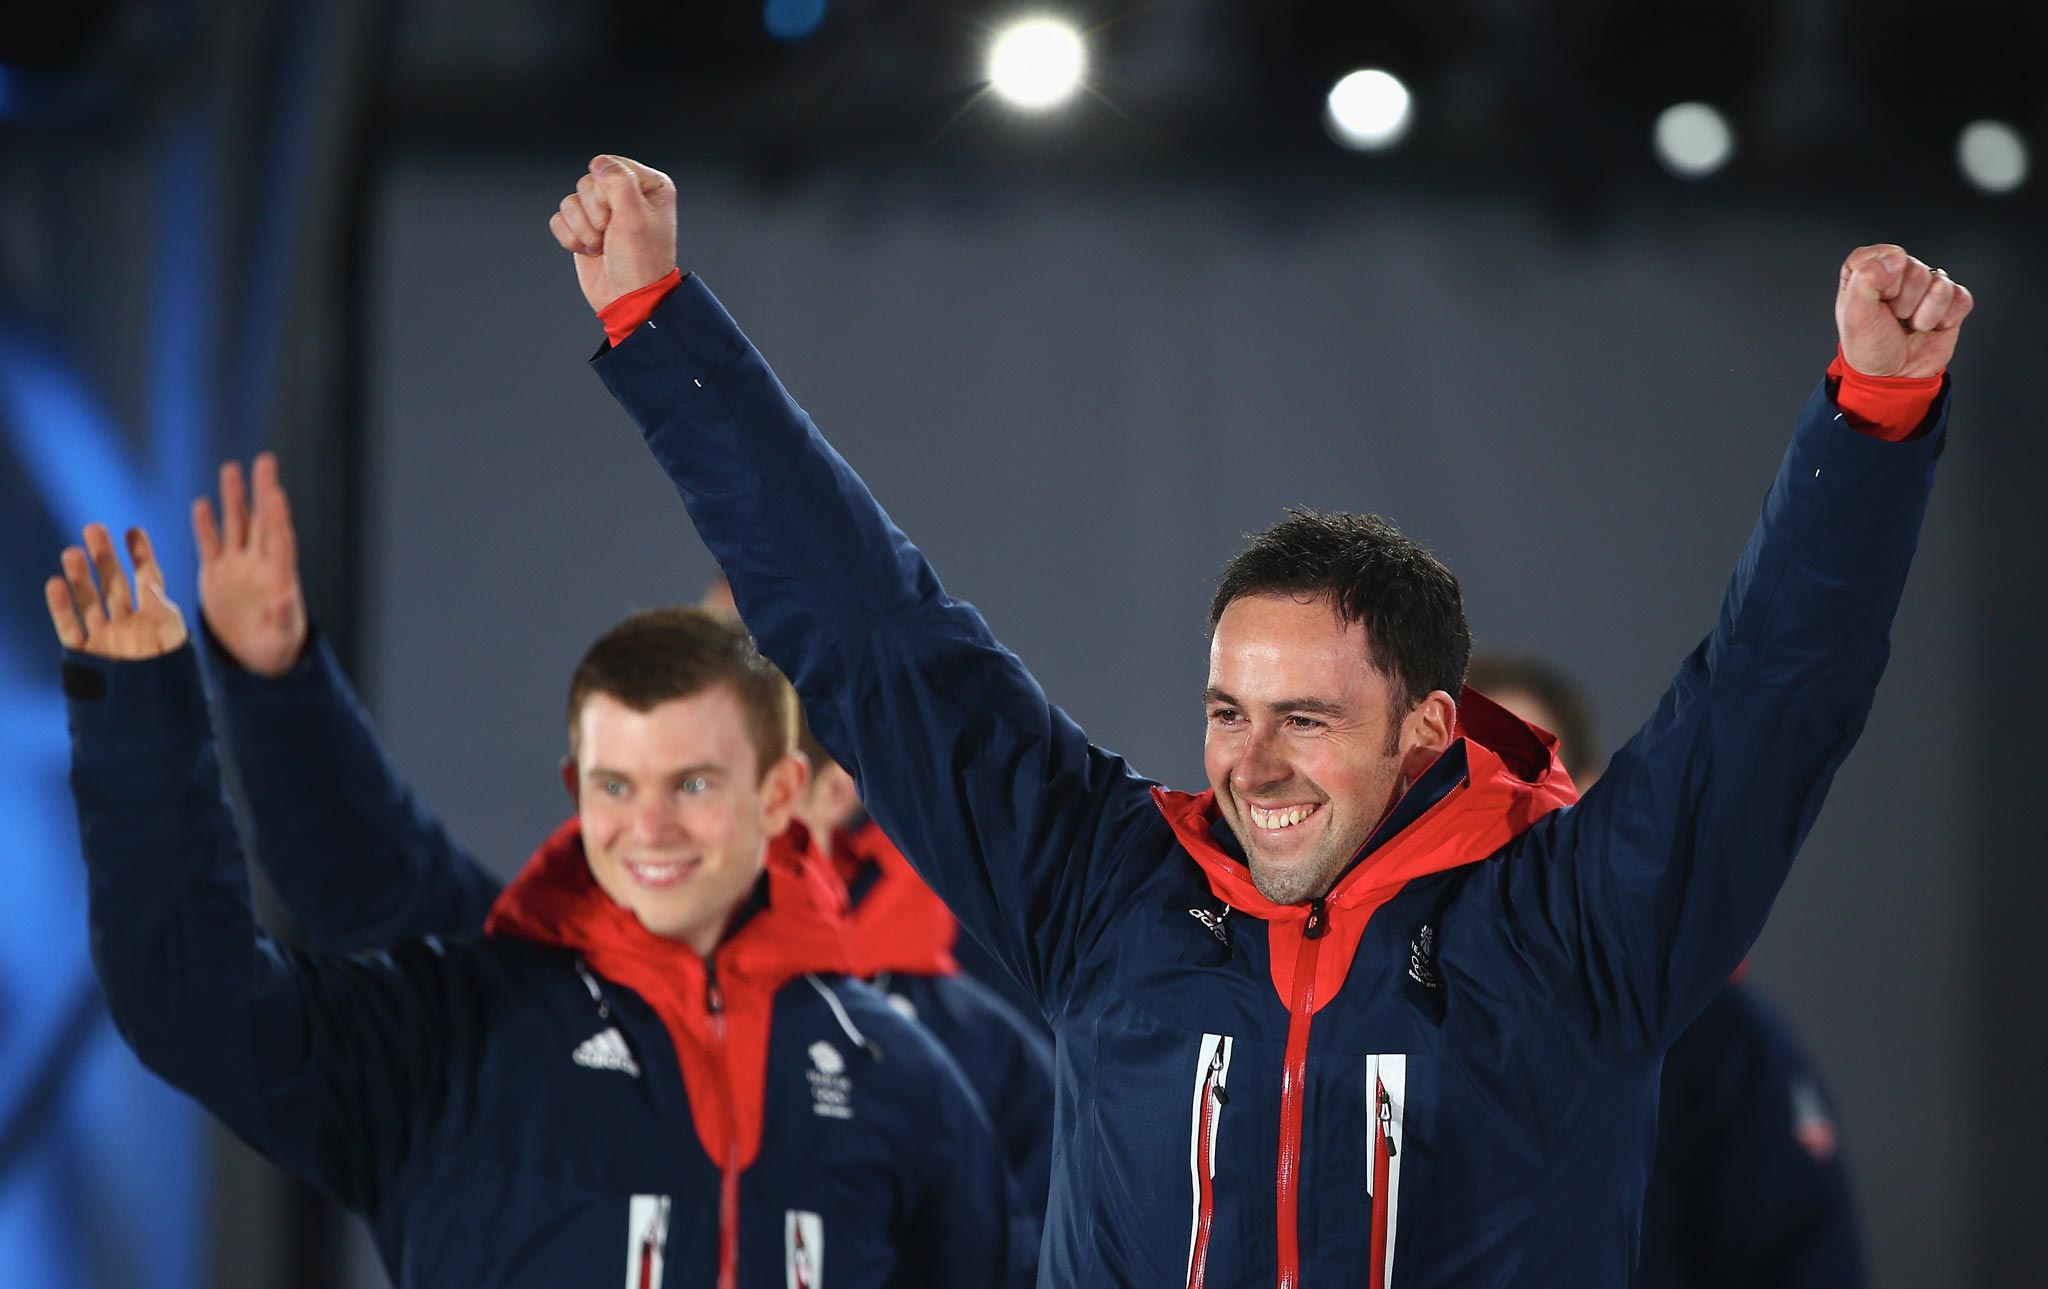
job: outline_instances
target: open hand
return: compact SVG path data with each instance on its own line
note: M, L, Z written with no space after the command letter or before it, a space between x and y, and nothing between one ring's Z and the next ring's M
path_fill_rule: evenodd
M163 574L146 533L140 527L127 530L127 545L135 570L135 594L105 526L92 523L83 530L84 547L67 547L60 556L62 575L49 578L45 585L46 603L57 637L66 648L97 657L120 660L144 660L168 654L184 644L188 634L178 608L165 594Z
M199 587L201 611L208 628L241 668L263 677L280 677L297 662L308 636L308 621L296 559L296 542L286 494L280 482L274 454L259 453L253 466L253 514L240 466L231 460L220 467L221 522L217 524L211 502L203 496L194 501L190 515L200 562Z
M1968 289L1891 243L1857 248L1842 265L1835 311L1843 356L1854 371L1881 377L1930 377L1940 374L1952 359L1961 325L1975 304Z
M550 218L549 226L561 247L574 253L578 281L594 313L621 296L660 280L676 267L676 189L668 175L629 159L607 154L593 158L586 173Z

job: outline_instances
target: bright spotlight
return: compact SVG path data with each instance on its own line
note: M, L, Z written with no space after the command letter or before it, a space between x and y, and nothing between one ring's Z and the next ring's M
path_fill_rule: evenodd
M1957 147L1958 163L1968 181L1984 192L1998 194L2014 190L2025 181L2030 166L2027 143L2014 127L2000 121L1980 120L1966 126L1960 135Z
M1086 49L1080 32L1067 21L1042 16L1019 21L1000 31L991 47L987 64L987 78L994 90L1014 106L1031 111L1043 111L1067 101L1081 85L1086 68Z
M1727 163L1734 151L1733 131L1726 118L1719 110L1705 103L1689 102L1672 106L1659 115L1654 128L1654 143L1659 160L1672 173L1684 178L1700 178L1715 172Z
M1391 147L1404 137L1412 121L1410 92L1398 78L1382 70L1368 69L1348 73L1331 88L1326 101L1325 126L1338 144L1356 150L1377 150Z

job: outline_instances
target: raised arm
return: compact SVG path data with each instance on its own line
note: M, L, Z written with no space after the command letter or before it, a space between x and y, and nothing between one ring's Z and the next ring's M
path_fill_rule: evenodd
M253 921L242 860L220 784L197 666L145 535L133 529L128 542L138 573L133 594L104 527L86 530L86 548L63 553L64 577L49 579L45 599L62 645L73 746L72 778L86 863L95 968L117 1028L145 1065L199 1101L250 1144L346 1203L368 1209L407 1156L419 1108L439 1075L441 1048L422 1039L447 1029L422 981L436 969L427 954L372 962L320 962L276 946Z
M1682 668L1649 722L1624 746L1579 806L1551 817L1531 831L1524 853L1495 872L1532 960L1564 980L1604 1041L1625 1048L1665 1047L1699 1014L1752 944L1839 768L1862 729L1888 656L1890 628L1912 561L1947 423L1945 386L1916 426L1855 425L1830 382L1813 394L1725 595L1717 624ZM1929 382L1943 373L1971 304L1969 293L1893 246L1859 248L1843 266L1837 310L1845 381Z
M737 607L765 652L792 678L820 741L858 778L864 804L971 932L998 953L1051 1014L1060 1008L1075 960L1120 904L1113 890L1142 876L1119 862L1135 829L1166 833L1142 781L1049 702L1022 664L998 643L973 607L948 596L934 572L814 427L700 280L686 277L632 335L598 355L597 372L636 420L732 585ZM599 311L675 272L675 188L659 173L604 156L552 218L557 240L574 253L587 301Z
M502 884L459 844L397 774L331 651L310 627L301 589L294 526L274 456L257 457L248 491L236 462L221 466L219 518L206 497L194 501L193 527L200 558L200 601L209 647L206 653L228 747L246 799L257 858L312 949L351 952L432 935L478 933Z

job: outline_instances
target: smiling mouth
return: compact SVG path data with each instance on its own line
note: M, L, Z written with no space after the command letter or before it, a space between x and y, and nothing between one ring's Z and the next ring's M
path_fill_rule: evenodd
M623 861L623 866L631 880L637 885L645 889L656 890L668 889L679 885L697 869L700 861L691 860L660 863L651 863Z
M1246 808L1252 823L1259 828L1271 831L1278 831L1294 827L1311 817L1321 809L1320 803L1293 805L1269 809L1246 803Z

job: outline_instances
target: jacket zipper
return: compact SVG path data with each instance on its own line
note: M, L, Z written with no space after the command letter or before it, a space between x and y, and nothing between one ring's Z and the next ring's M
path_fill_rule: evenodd
M1375 1079L1375 1138L1372 1169L1373 1206L1371 1223L1369 1289L1385 1289L1387 1240L1390 1215L1390 1189L1392 1160L1397 1152L1392 1133L1392 1104L1383 1079Z
M730 1072L727 1065L727 1027L723 994L717 982L715 961L706 957L706 1009L717 1050L718 1090L725 1128L725 1156L721 1163L720 1222L718 1289L737 1289L738 1232L739 1128L730 1089Z
M1322 939L1327 930L1325 902L1320 896L1312 901L1295 962L1283 1070L1280 1127L1276 1182L1276 1209L1278 1256L1277 1289L1298 1289L1300 1283L1298 1233L1298 1180L1301 1146L1306 1053L1315 1000L1315 971Z
M1188 1280L1189 1289L1202 1289L1205 1283L1207 1257L1212 1226L1214 1199L1214 1173L1213 1160L1214 1134L1221 1107L1228 1104L1224 1075L1224 1057L1227 1038L1219 1037L1206 1071L1201 1094L1201 1109L1197 1140L1198 1212Z

